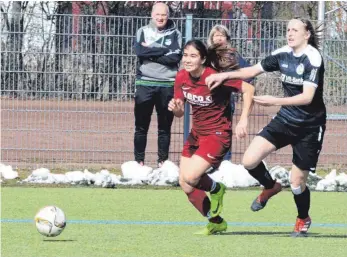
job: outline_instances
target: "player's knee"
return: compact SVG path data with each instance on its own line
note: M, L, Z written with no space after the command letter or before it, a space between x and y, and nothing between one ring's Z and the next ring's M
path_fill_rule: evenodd
M299 186L300 185L305 184L306 182L303 176L293 176L291 173L290 176L290 184L294 186L295 187Z
M183 191L187 194L191 193L194 189L194 188L188 185L180 175L179 182L179 184Z
M303 177L299 176L295 176L297 177L291 177L290 182L291 189L294 195L298 195L302 193L305 189L306 185L306 182Z
M190 179L186 177L188 176L186 175L182 172L181 171L179 178L179 183L182 188L183 188L188 185L190 185L187 183L187 179Z
M183 174L183 178L184 182L190 186L195 187L199 180L199 176L198 178L194 173L189 173L187 174Z
M183 189L186 184L182 176L180 174L179 179L179 184L182 189Z
M253 169L257 166L257 164L250 156L245 154L243 157L242 162L242 166L243 164L244 168L248 170Z

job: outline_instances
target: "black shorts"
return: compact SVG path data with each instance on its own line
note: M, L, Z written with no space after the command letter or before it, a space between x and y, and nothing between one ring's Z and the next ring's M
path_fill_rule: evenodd
M274 118L271 122L258 133L258 135L266 139L270 142L275 146L277 150L291 144L293 151L293 157L292 161L294 165L295 165L302 170L307 170L313 172L315 172L318 159L322 147L325 130L325 125L317 127L311 128L306 128L294 127L285 124L278 119Z

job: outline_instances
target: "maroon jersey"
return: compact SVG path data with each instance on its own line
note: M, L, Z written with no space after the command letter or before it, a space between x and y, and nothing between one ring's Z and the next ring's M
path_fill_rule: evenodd
M209 89L205 83L206 77L217 72L211 68L206 67L203 73L198 81L193 82L189 74L186 70L180 70L177 74L174 86L174 98L184 100L191 104L192 108L193 124L192 129L201 135L215 134L219 132L231 130L231 115L230 100L231 92L237 90L241 90L242 80L231 80L227 81L222 85L211 91Z

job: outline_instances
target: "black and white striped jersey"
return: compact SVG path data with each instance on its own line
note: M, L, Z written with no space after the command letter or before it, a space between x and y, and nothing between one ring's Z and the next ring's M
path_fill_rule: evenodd
M262 69L267 72L280 71L281 75L281 79L284 90L285 97L290 97L303 93L303 85L306 85L316 87L315 94L311 103L307 105L297 106L282 106L276 117L285 123L292 126L299 127L314 127L324 125L326 122L326 109L323 99L324 63L318 50L310 45L309 45L299 54L295 54L290 46L285 46L277 50L260 62Z

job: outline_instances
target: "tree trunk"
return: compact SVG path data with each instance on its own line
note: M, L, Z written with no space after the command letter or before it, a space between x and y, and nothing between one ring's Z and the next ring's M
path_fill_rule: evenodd
M24 28L24 17L23 13L25 10L25 5L20 1L13 1L12 8L12 13L9 26L9 35L7 39L8 52L7 61L7 76L9 76L7 80L12 82L8 86L11 92L10 95L14 97L18 97L19 90L23 89L21 85L23 84L23 60L22 51Z
M71 24L71 16L66 16L63 14L71 14L72 6L71 2L59 1L57 7L56 24L55 22L56 30L55 28L56 33L55 38L55 69L56 73L55 78L55 83L54 90L56 94L59 99L64 99L66 89L65 76L63 71L64 67L65 60L69 57L65 54L69 52L69 42L67 33L70 31L68 26Z

